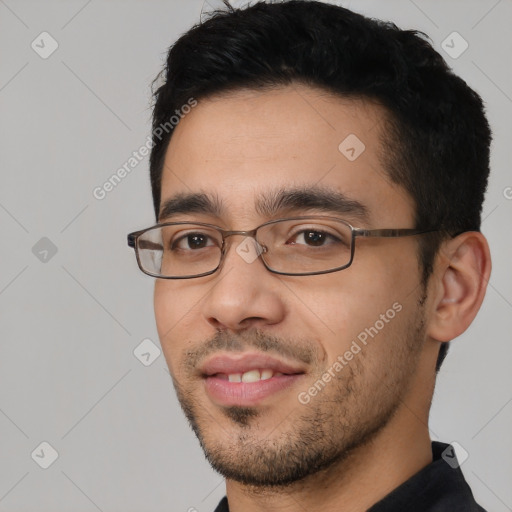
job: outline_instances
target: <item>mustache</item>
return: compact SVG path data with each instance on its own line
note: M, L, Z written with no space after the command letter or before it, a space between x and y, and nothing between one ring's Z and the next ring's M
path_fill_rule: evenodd
M283 357L287 359L294 360L310 365L318 361L318 355L311 342L303 339L290 339L284 340L281 338L256 329L249 331L245 331L235 335L227 331L217 330L214 336L196 349L189 349L185 351L183 359L186 370L191 371L196 370L198 366L207 358L211 355L221 351L234 352L243 352L249 349L256 349L257 351Z

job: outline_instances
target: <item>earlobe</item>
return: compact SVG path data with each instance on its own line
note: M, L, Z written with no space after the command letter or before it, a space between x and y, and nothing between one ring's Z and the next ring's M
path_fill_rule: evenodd
M491 260L488 244L484 236L479 232L465 232L443 244L437 257L435 274L437 278L438 291L429 324L428 333L431 338L443 342L450 341L464 332L474 319L482 303L491 271Z

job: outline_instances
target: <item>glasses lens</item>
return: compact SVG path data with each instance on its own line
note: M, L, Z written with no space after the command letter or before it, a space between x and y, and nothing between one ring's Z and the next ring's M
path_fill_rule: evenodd
M139 261L142 269L152 275L163 277L180 277L195 276L209 272L215 269L219 264L221 255L222 237L216 229L194 224L178 224L176 225L167 225L156 227L147 231L137 239L137 246Z
M269 267L275 271L292 274L305 274L336 269L349 265L351 260L352 231L349 225L339 221L326 218L301 218L275 222L262 227L258 232L258 242L268 249L262 256Z
M275 271L295 275L305 275L317 272L319 273L344 268L350 264L352 255L352 231L349 225L341 221L327 217L306 217L298 219L289 219L270 223L258 229L257 240L266 250L261 256L269 268ZM221 258L222 236L216 229L192 223L183 223L155 227L145 232L137 238L137 251L139 263L144 272L157 277L179 278L194 277L210 273L218 267Z

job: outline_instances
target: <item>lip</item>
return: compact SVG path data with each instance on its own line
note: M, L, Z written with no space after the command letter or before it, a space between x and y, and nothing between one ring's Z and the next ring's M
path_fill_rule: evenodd
M305 369L297 365L293 365L265 354L255 353L245 353L240 355L227 354L214 356L205 362L205 363L200 369L203 377L209 377L220 373L225 374L244 373L253 369L270 369L274 371L288 375L304 373Z
M252 353L246 353L241 355L218 355L211 358L202 366L201 370L206 393L213 402L221 406L254 406L259 404L277 393L285 390L304 378L305 368L285 362L264 354ZM270 369L279 374L267 379L249 383L241 382L230 382L218 374L244 373L254 369Z
M218 405L226 407L229 406L244 406L248 407L257 405L281 391L285 390L304 378L304 374L295 374L291 375L279 375L266 380L251 383L237 382L230 382L214 376L206 377L205 381L205 388L206 392L212 401Z

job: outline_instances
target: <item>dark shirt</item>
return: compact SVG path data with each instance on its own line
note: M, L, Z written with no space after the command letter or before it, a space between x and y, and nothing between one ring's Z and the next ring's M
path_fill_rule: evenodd
M487 512L477 504L458 464L453 447L447 444L433 441L432 445L433 461L370 508L367 512ZM216 508L215 512L229 512L228 502L225 496Z

